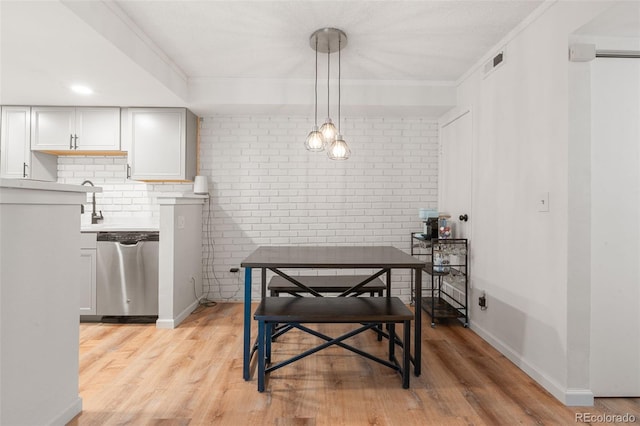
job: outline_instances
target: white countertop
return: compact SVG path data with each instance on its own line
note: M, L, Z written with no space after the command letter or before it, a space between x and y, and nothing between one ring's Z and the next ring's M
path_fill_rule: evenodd
M159 205L168 205L191 204L203 204L209 197L208 195L189 193L181 193L179 194L166 194L158 196L157 199Z
M86 224L81 226L81 232L86 233L111 232L125 232L132 231L148 232L159 231L159 226L149 225L125 224L111 224Z
M107 217L103 222L96 224L91 224L90 221L84 221L81 224L81 232L121 232L133 231L148 232L159 231L159 224L152 218L148 217L114 218ZM90 212L87 218L89 220Z
M62 184L54 182L32 180L28 179L12 179L0 178L0 187L4 188L23 189L36 190L70 192L83 192L87 193L96 192L102 192L102 188L98 187L87 186L67 184Z

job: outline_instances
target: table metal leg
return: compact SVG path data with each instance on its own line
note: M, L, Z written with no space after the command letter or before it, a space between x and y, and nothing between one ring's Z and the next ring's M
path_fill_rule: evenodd
M252 277L252 268L245 268L245 280L244 303L244 337L243 360L243 377L246 382L250 379L250 369L251 347L251 299Z
M414 328L415 332L414 339L414 374L418 377L421 373L421 344L422 340L421 337L422 297L422 268L415 268L415 304L414 308L415 312L415 323ZM409 347L411 346L407 345L405 346Z
M387 299L390 299L391 295L391 269L387 269L386 272L386 293Z

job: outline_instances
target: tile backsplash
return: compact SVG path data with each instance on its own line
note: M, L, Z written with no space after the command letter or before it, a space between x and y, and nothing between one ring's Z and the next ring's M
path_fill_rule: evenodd
M192 191L193 183L146 183L127 179L127 156L59 156L58 161L58 183L79 184L86 180L90 180L94 185L102 188L104 192L96 193L96 210L102 211L105 223L137 222L157 226L159 222L159 208L156 197L164 195L176 195ZM88 194L85 206L85 213L82 217L82 223L89 223L92 209L92 195Z

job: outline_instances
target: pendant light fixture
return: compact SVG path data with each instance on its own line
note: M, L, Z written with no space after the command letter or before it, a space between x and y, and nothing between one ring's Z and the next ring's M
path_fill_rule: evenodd
M345 160L349 158L351 152L343 137L340 130L341 118L341 47L341 39L339 36L338 43L338 108L338 131L336 137L333 142L329 145L327 154L330 159L335 160Z
M327 152L330 159L344 159L348 158L350 151L344 140L330 117L330 54L337 51L339 55L338 104L338 129L340 125L340 52L347 44L347 38L345 33L341 30L334 28L323 28L314 32L310 38L310 45L316 52L316 62L315 115L316 123L312 131L308 136L305 145L309 151L321 151L332 146L334 147L333 152ZM319 132L322 136L323 143L321 145L317 138L317 72L318 68L317 63L317 58L318 52L327 53L327 117L324 124L320 127Z
M318 39L319 38L315 37L315 87L314 91L315 95L315 115L314 125L311 132L309 134L306 139L305 144L306 149L313 152L324 151L326 144L323 135L319 130L317 124L317 110L318 104L317 100L318 86L317 81L318 83Z

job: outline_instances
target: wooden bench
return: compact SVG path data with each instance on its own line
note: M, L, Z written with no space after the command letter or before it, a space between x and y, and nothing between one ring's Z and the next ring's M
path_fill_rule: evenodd
M398 297L267 297L262 300L254 314L254 319L258 321L258 391L263 393L265 386L266 374L285 366L332 345L337 345L395 370L401 374L403 388L409 388L410 347L410 325L414 315ZM323 339L325 343L279 363L267 366L271 361L271 328L276 324L285 324ZM387 324L389 331L388 347L389 362L380 358L344 343L343 341L364 331L375 327L382 323ZM336 338L330 337L302 325L305 323L348 323L359 324L360 328L351 331ZM395 356L395 346L398 339L395 333L395 323L403 323L403 338L401 346L403 351L402 365L399 364Z
M319 293L342 293L346 291L369 278L369 275L334 275L332 276L296 276L292 277L301 283ZM278 297L281 293L285 293L300 297L300 293L308 293L308 291L300 287L281 276L276 275L271 278L268 284L268 288L272 297ZM384 282L379 278L375 278L355 291L356 295L368 293L372 296L377 295L382 296L386 286Z

